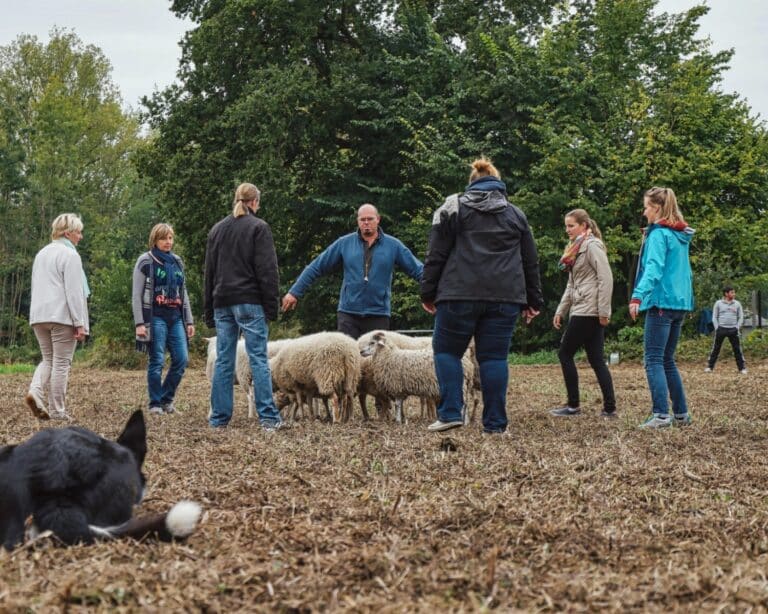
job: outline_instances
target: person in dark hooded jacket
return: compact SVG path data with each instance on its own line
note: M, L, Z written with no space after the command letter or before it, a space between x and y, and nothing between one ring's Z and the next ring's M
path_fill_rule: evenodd
M522 313L528 322L538 315L543 303L536 246L525 213L507 201L506 186L490 159L480 158L473 162L468 185L464 193L450 196L434 214L420 290L424 309L436 315L433 338L436 372L441 395L437 421L428 427L430 431L442 431L461 426L463 406L461 358L474 336L484 404L483 427L486 433L501 433L507 428L506 395L508 380L507 356L517 317Z
M689 256L690 243L694 232L684 220L673 191L668 188L655 187L645 192L643 214L649 223L644 232L635 284L629 307L630 316L634 321L640 312L645 312L644 339L644 363L652 400L652 415L639 427L655 429L673 425L684 426L691 423L683 384L674 356L685 316L694 308L692 278ZM671 398L674 417L669 416L669 402Z

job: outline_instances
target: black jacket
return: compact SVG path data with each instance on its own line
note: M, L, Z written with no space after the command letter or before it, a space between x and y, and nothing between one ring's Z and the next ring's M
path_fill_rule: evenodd
M218 222L209 232L206 250L204 284L204 314L206 325L214 327L214 308L242 304L261 304L268 320L276 320L278 313L279 291L279 278L276 253L270 227L265 221L251 214L236 218L231 215Z
M463 194L450 196L434 214L421 284L421 297L424 302L438 302L452 300L507 302L540 309L543 303L537 252L531 231L524 213L506 200L505 194L498 190L489 191L471 190Z

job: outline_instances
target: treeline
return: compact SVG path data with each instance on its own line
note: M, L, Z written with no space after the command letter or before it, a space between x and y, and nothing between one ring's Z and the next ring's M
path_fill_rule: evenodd
M642 191L655 184L674 187L689 223L698 230L692 250L698 304L710 305L725 279L745 289L765 287L768 258L768 141L765 130L742 100L719 89L732 52L712 50L696 31L705 6L677 15L654 15L655 0L572 0L503 0L481 3L468 0L344 1L174 0L173 11L197 24L184 38L178 85L147 98L141 119L122 114L104 56L71 35L58 33L48 46L23 36L0 55L0 206L6 231L1 239L3 282L0 310L5 344L22 342L31 258L45 241L51 216L66 209L80 212L86 220L86 238L81 244L94 291L94 339L112 352L130 343L129 273L153 222L162 219L174 224L193 287L199 289L206 233L229 210L235 185L248 180L263 188L262 214L274 230L284 288L330 241L354 228L354 211L363 201L376 204L383 216L383 227L423 257L432 213L446 195L464 189L470 160L481 153L493 158L508 186L511 200L526 211L538 241L548 311L531 327L518 330L517 348L551 347L557 340L549 318L566 282L556 266L564 241L562 214L575 207L585 207L602 227L616 279L613 331L628 325L626 306L640 236ZM333 327L339 280L323 279L284 324L305 333ZM393 295L394 325L400 328L430 327L413 282L397 276ZM140 119L150 129L145 137L139 131Z

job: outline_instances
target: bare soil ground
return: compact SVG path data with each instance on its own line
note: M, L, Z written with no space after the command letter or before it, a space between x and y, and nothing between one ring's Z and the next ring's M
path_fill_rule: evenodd
M750 364L749 376L738 375L733 364L722 360L714 374L703 374L701 365L685 365L683 373L695 422L691 427L649 433L634 428L648 414L649 398L641 365L620 365L613 369L621 417L613 422L599 419L599 392L589 369L581 369L584 416L554 419L545 410L565 400L558 366L512 367L508 405L511 422L508 436L481 436L479 424L452 435L457 451L440 451L441 436L428 433L418 417L403 426L377 421L334 426L307 420L289 430L267 435L246 417L244 398L236 392L236 415L228 431L216 432L207 429L208 386L201 369L190 369L181 386L175 416L148 416L149 450L145 467L150 489L140 511L162 511L179 499L195 499L206 509L202 526L185 544L120 542L62 549L47 539L9 553L0 551L0 611L105 610L128 611L389 611L562 610L742 611L768 609L768 471L766 467L768 364ZM68 401L78 423L111 438L120 431L131 410L146 403L145 372L97 371L74 365ZM21 441L42 427L21 404L30 375L0 376L0 444Z

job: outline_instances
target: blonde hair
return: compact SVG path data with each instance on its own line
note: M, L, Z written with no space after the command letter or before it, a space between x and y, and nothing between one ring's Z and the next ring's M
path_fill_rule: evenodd
M602 240L601 232L597 224L584 209L577 208L571 211L564 216L566 219L571 218L578 224L586 224L591 231L592 234L597 238Z
M56 217L52 223L51 239L55 240L60 238L69 232L81 231L83 228L83 224L81 219L77 214L71 213L64 213Z
M238 186L235 193L233 205L233 215L235 218L247 215L249 212L248 208L245 203L256 200L257 206L260 200L260 191L254 184L248 183L243 183Z
M500 173L493 164L491 160L483 156L482 156L471 163L472 170L469 179L469 184L481 177L488 176L492 176L500 180Z
M166 238L169 236L173 237L175 234L173 228L169 224L163 223L158 223L151 229L149 236L149 248L150 250L155 247L158 241Z
M644 192L644 198L646 198L653 204L660 207L660 213L659 218L655 221L664 220L673 224L681 222L686 223L677 203L676 195L672 189L660 187L654 187Z

